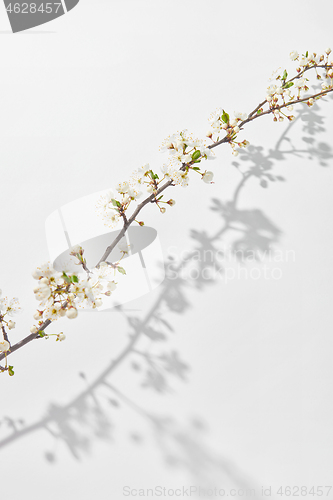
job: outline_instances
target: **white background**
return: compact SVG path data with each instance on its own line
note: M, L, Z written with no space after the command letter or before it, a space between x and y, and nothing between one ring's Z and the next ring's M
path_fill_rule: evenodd
M237 208L228 212L234 228L213 243L218 250L244 237L252 249L263 239L283 253L294 251L295 259L267 265L281 269L282 279L245 279L177 282L159 289L126 306L125 312L84 313L75 321L64 320L49 331L66 333L67 342L37 341L11 356L16 376L1 375L0 426L1 493L10 500L33 499L122 499L122 487L149 488L159 485L174 488L184 486L255 487L259 497L261 486L271 487L276 499L278 486L320 486L332 484L332 287L332 241L331 228L333 169L331 142L333 127L331 98L314 108L311 120L316 126L306 130L306 114L292 126L280 148L291 152L279 156L273 149L288 125L265 117L248 126L241 135L253 144L252 160L239 162L243 171L258 166L239 194ZM281 66L292 68L288 55L291 50L323 52L332 43L332 9L329 1L294 1L287 3L206 1L82 0L76 8L60 19L29 32L12 35L4 8L0 9L1 71L1 198L0 286L9 297L18 296L24 309L10 338L14 343L28 333L36 303L30 271L48 258L44 227L46 216L65 203L113 185L147 161L157 170L164 160L158 148L166 136L185 127L201 138L207 132L209 114L221 105L232 114L234 110L249 112L263 99L271 72ZM166 255L200 248L193 229L209 239L223 227L226 218L211 210L213 197L225 205L230 202L241 179L228 146L216 150L217 159L208 165L215 171L215 184L210 186L193 177L189 189L172 188L177 204L163 216L149 206L144 214L146 223L157 228ZM158 314L172 329L150 317L135 349L161 354L175 351L188 369L184 381L169 371L162 372L169 390L159 392L144 385L148 368L144 357L129 351L112 372L109 365L127 347L137 317L142 321L161 296ZM259 171L269 166L271 175L285 177L285 182L268 182L268 188L260 187ZM152 330L164 339L149 342ZM247 265L261 269L264 263Z

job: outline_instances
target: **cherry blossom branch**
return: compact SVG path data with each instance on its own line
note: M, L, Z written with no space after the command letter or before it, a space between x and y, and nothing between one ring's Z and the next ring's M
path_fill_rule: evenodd
M236 147L246 147L249 143L245 140L238 142L238 134L246 124L264 115L274 114L274 121L283 121L285 116L290 122L296 118L292 115L288 116L282 113L282 108L292 112L293 105L307 101L308 106L312 106L314 101L323 97L333 90L333 63L329 63L328 59L331 49L326 49L326 56L313 54L300 56L294 50L290 55L292 60L298 60L300 65L295 76L287 81L287 70L276 77L276 82L268 87L268 96L250 114L236 113L232 121L224 109L219 110L210 118L212 130L206 135L214 142L207 147L204 142L189 135L184 131L173 135L166 139L163 149L169 151L171 158L169 164L162 167L163 176L162 180L147 164L134 172L129 182L121 182L117 187L118 196L110 193L102 198L101 205L108 225L117 224L122 218L123 226L115 239L107 248L94 269L90 271L83 256L83 249L78 245L72 249L71 254L76 257L87 274L87 278L83 280L74 273L58 273L49 265L40 266L33 274L39 285L34 289L35 296L40 302L40 308L33 317L38 321L38 326L31 327L31 334L11 347L3 324L4 315L16 309L0 298L0 310L5 311L0 318L4 339L0 344L0 361L33 340L46 336L45 331L53 321L65 315L72 320L78 316L76 306L77 302L84 302L94 308L102 305L101 293L107 296L115 289L116 283L107 278L109 271L116 269L123 274L127 273L118 263L110 264L106 261L114 248L123 242L123 237L132 223L138 222L140 226L145 224L137 221L138 215L147 204L154 203L163 214L167 209L161 204L175 205L175 200L162 201L164 191L170 186L181 185L185 188L188 184L188 175L190 171L197 172L205 183L212 183L213 172L201 170L198 165L201 161L214 158L211 150L224 143L229 143L236 157L239 153ZM301 91L309 91L304 74L311 69L315 69L318 79L323 79L317 72L317 68L324 69L326 82L322 83L322 91L301 99ZM140 187L145 187L150 194L145 200L138 205L129 218L126 213L132 202L140 196ZM291 95L291 87L297 88L297 98ZM121 250L124 256L128 251L127 243ZM57 334L57 340L64 340L64 334ZM101 284L104 279L108 280L106 288ZM222 131L225 135L221 140L219 136ZM269 109L262 109L268 103ZM213 139L213 135L218 135L217 140Z
M172 179L168 181L155 192L157 193L152 194L141 203L138 206L129 219L124 222L124 226L110 246L108 246L103 255L99 261L97 265L98 266L103 262L105 262L112 251L121 240L130 226L131 224L135 222L137 217L143 208L149 203L153 203L157 196L170 186L174 184Z

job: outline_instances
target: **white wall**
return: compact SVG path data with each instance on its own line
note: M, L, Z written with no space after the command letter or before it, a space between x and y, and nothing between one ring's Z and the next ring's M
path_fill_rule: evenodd
M66 343L38 340L11 356L15 377L1 376L0 426L1 492L9 500L33 499L122 499L124 486L135 488L198 486L254 487L259 497L262 485L271 486L276 499L279 486L320 486L332 484L332 317L331 310L333 241L331 231L333 170L331 138L333 129L332 100L328 98L310 112L306 107L292 127L265 117L248 126L242 135L253 144L248 157L240 156L238 170L227 145L216 150L214 186L193 179L187 190L173 188L177 204L163 216L152 208L146 209L146 223L158 228L165 255L210 246L220 251L241 238L252 249L270 245L279 250L284 260L248 264L240 279L168 281L166 285L130 304L122 312L84 313L74 322L63 321L49 330L66 332ZM201 138L206 133L209 114L221 105L228 111L251 111L264 96L268 78L279 66L293 67L287 54L292 50L321 52L333 43L331 33L332 8L330 1L278 3L211 0L173 1L84 0L66 16L30 32L11 35L4 9L0 9L1 61L1 211L0 286L8 296L18 295L24 310L12 335L13 343L27 334L36 304L30 271L48 257L43 222L52 211L69 201L108 187L146 161L157 168L164 160L157 148L168 134L186 127ZM146 360L132 349L159 355L175 352L185 367L185 380L168 370L156 383L162 391L144 385L149 368ZM282 271L281 279L264 279L263 264ZM137 329L138 341L112 369L112 360L117 360ZM236 206L234 193L245 171L253 174L240 191ZM263 174L285 178L260 187ZM255 266L261 274L258 280L244 277ZM229 225L219 239L209 240L223 228L229 216ZM221 264L238 272L238 266L227 259ZM218 200L219 211L211 211L213 197ZM284 132L286 139L280 144L278 153L275 145ZM138 333L138 321L144 321L142 331Z

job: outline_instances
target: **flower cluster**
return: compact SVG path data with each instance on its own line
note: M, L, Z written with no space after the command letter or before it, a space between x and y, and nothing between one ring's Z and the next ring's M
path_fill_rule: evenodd
M116 287L114 276L117 266L113 266L106 263L102 262L99 267L88 271L88 275L60 272L56 271L49 263L44 264L35 270L32 275L38 282L34 290L35 297L39 302L38 309L34 315L34 319L38 322L38 326L34 325L30 328L32 333L37 333L41 331L43 323L48 320L53 321L65 316L70 319L75 319L78 315L78 308L86 307L97 308L103 304L102 295L110 296ZM83 250L79 245L72 249L72 255L76 256L81 264L86 262L83 258Z
M126 221L126 213L132 202L137 200L143 195L142 191L146 188L149 193L149 183L147 179L152 173L151 167L147 164L133 171L128 181L119 182L114 190L110 190L100 197L96 207L104 222L109 227L116 227L122 218Z
M287 70L281 71L277 73L274 83L271 83L267 88L266 100L273 115L273 120L281 122L286 118L290 121L296 119L294 115L283 112L282 109L290 112L293 111L293 105L299 101L304 99L309 107L313 105L315 101L323 97L323 94L308 98L304 97L304 92L309 91L308 80L304 75L306 71L313 68L316 72L317 79L322 81L321 86L323 91L329 90L333 90L333 63L328 61L331 50L329 47L324 54L310 54L307 52L301 55L295 50L290 53L290 59L298 64L296 76L289 80ZM323 70L322 74L318 73L318 69ZM263 112L262 108L259 112Z
M8 318L8 316L11 318L15 316L21 312L21 307L17 298L14 298L10 300L6 297L2 297L2 292L0 289L0 321L1 325L5 325L10 330L14 329L16 324L15 322Z
M200 174L203 181L207 183L212 181L213 173L205 171L202 172L197 164L201 163L202 160L211 160L216 158L211 149L202 140L195 138L185 130L167 137L162 144L161 151L169 153L169 160L168 164L164 164L161 168L163 179L171 179L175 185L179 185L186 188L189 184L189 172L192 170Z
M16 324L11 318L12 318L21 312L21 307L17 298L14 298L10 300L6 297L2 297L2 292L0 289L0 325L3 335L3 339L0 343L0 353L9 351L10 345L6 329L11 330L15 328Z
M249 141L245 140L241 141L242 142L237 141L237 135L240 131L241 127L248 118L247 114L238 111L234 113L234 118L231 120L229 115L223 108L219 108L209 116L209 121L210 125L210 129L207 133L207 137L208 137L216 142L218 142L220 138L220 134L224 132L226 141L231 145L233 155L236 156L240 153L236 150L236 145L241 148L245 147L249 145Z
M14 373L13 366L7 366L7 354L10 350L11 345L9 340L7 330L5 329L11 330L15 328L16 324L11 318L17 315L21 311L21 307L17 298L14 298L10 300L6 297L2 297L2 292L0 289L0 326L2 333L2 338L0 341L0 354L5 353L6 363L5 367L0 366L0 371L2 372L7 371L11 377Z
M235 111L233 119L223 108L217 109L209 118L210 128L206 135L213 142L209 146L202 140L195 138L185 130L169 136L162 144L161 151L169 153L169 161L162 166L159 175L147 164L135 169L127 180L123 180L101 197L96 207L108 227L115 227L123 221L123 234L135 220L141 227L145 223L136 219L142 208L148 203L156 204L162 214L166 212L167 205L171 207L175 205L175 199L164 200L164 190L170 186L188 187L190 171L196 172L204 183L212 184L214 176L213 172L202 169L200 163L204 160L215 159L212 149L223 143L229 143L235 156L239 154L238 148L243 148L250 144L247 140L239 141L237 136L246 124L262 115L272 114L273 120L281 122L286 118L291 122L296 117L286 112L293 112L293 105L303 102L310 106L333 90L333 64L329 59L332 51L328 47L324 54L309 53L301 54L294 50L290 54L290 59L297 63L296 76L289 79L287 70L279 68L270 80L265 99L249 114ZM38 283L34 289L35 296L39 303L34 318L38 323L30 328L34 338L55 335L58 341L63 341L65 337L64 333L54 334L47 334L43 331L50 323L64 316L70 319L76 318L80 307L98 308L102 305L104 296L109 296L116 288L117 284L114 279L116 272L127 274L119 264L123 257L130 252L125 238L118 245L122 256L117 263L101 262L93 269L89 271L82 247L77 245L71 249L71 254L86 273L57 272L50 263L43 264L32 273ZM10 318L21 310L17 299L2 298L0 290L0 326L3 336L0 342L0 356L6 359L6 367L0 366L0 371L8 370L10 375L14 374L12 366L7 367L7 353L11 350L7 331L12 330L16 324ZM308 96L303 95L310 90L306 75L308 70L314 70L323 90ZM128 210L142 195L146 196L143 202L137 205L131 216L126 215ZM111 251L116 245L116 239L106 250L101 260L106 260Z

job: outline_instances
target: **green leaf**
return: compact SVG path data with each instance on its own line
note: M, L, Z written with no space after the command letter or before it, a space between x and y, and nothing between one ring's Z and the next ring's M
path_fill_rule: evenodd
M286 80L288 75L287 71L285 69L282 77L282 80Z
M192 170L198 170L196 171L200 170L200 167L192 167Z
M118 201L114 199L111 199L112 204L116 207L120 208L121 207L121 203Z
M295 84L292 82L291 82L287 83L287 84L282 87L284 88L289 88L293 86Z
M117 266L117 268L118 272L119 272L124 275L126 275L126 272L124 268L120 266Z
M63 272L63 279L69 284L71 283L71 279L69 278L65 272Z
M225 110L223 110L223 113L221 117L223 122L226 123L230 122L229 121L229 117L228 113L225 112Z
M13 367L11 364L8 368L9 377L10 376L14 376L14 372Z
M163 198L163 195L162 195L156 200L159 201Z
M200 163L202 161L200 160L195 160L194 163Z
M306 51L305 57L308 57L308 51Z
M196 150L192 155L192 159L195 160L199 159L201 155L200 151L198 150Z
M71 281L74 283L78 283L79 281L77 276L75 275L74 274L71 278Z
M38 331L38 335L43 338L44 337L46 336L45 331L41 330L42 331Z
M150 169L150 173L153 180L158 179L159 179L158 175L156 174L151 170Z

